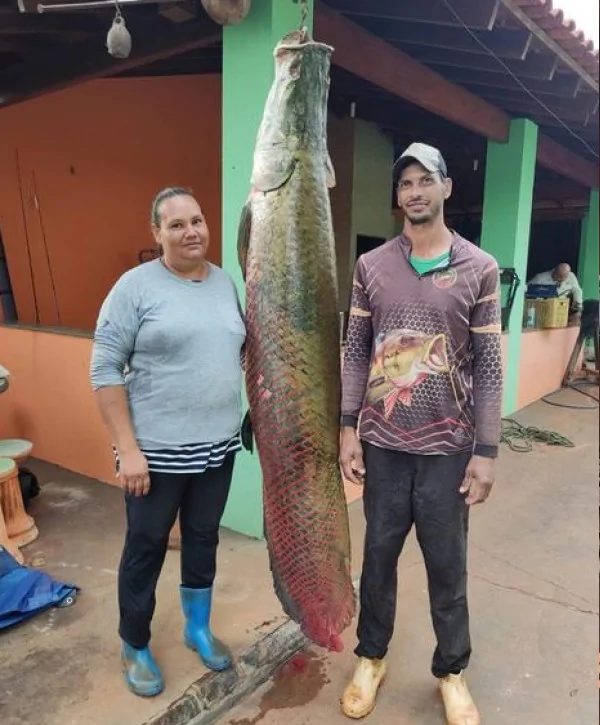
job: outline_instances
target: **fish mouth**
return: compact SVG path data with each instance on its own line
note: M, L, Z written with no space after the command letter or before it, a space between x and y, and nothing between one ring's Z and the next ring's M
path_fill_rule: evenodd
M441 374L449 372L448 360L445 342L445 337L442 333L432 338L428 345L424 348L421 362L426 369L435 374Z

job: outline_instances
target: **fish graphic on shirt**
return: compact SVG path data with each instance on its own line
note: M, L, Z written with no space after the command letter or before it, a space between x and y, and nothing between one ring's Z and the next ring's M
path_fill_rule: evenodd
M378 338L367 390L367 400L371 405L383 401L385 418L389 418L394 408L398 403L409 408L412 404L412 394L415 388L431 375L446 374L450 372L446 343L446 336L442 334L430 335L417 331L405 330L395 330Z

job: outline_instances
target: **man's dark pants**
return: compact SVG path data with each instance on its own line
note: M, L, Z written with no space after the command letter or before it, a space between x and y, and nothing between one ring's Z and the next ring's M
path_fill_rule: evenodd
M467 563L468 507L465 502L465 495L459 491L471 453L444 456L413 455L381 448L364 443L366 476L363 500L367 526L360 597L361 606L357 633L359 644L354 652L360 657L380 659L386 655L393 634L397 599L397 572L398 560L407 536L413 525L424 557L428 580L432 621L437 640L437 647L433 656L432 671L435 677L441 678L449 674L458 674L468 666L471 650L467 596Z

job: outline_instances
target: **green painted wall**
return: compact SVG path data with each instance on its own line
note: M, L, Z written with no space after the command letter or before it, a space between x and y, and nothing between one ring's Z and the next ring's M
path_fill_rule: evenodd
M522 283L517 293L509 323L508 359L504 388L504 415L514 412L517 406L518 380L525 290L537 150L538 128L533 122L523 119L512 121L508 143L488 142L481 247L495 257L501 267L514 267Z
M583 290L584 299L598 299L599 293L599 196L598 188L590 191L590 206L582 225L579 267L579 281Z
M274 77L274 48L282 36L300 26L301 6L289 0L253 0L249 15L241 25L223 27L223 106L222 110L223 124L222 150L223 164L222 196L223 202L223 265L233 276L243 301L244 297L244 286L237 258L237 233L240 214L248 194L256 136L262 115L266 98ZM258 457L244 452L237 458L232 489L223 521L224 526L253 537L263 537L262 478ZM313 0L309 0L309 16L306 24L312 30Z

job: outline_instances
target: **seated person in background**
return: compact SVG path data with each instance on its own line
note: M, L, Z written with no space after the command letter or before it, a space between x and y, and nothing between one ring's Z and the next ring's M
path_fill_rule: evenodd
M570 308L569 310L570 322L577 321L581 314L583 303L583 293L577 278L571 269L570 265L566 263L561 263L552 270L540 273L536 275L530 280L529 285L556 285L558 297L566 297L570 299ZM575 320L571 319L575 316Z

